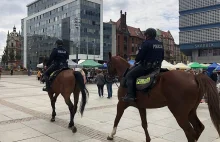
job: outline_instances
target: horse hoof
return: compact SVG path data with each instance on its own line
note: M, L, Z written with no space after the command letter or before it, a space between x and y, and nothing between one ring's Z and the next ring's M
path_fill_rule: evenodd
M73 124L69 123L68 128L72 128Z
M112 138L108 136L107 139L108 140L113 140L113 136Z
M77 128L75 126L72 128L72 132L75 133L77 132Z
M55 122L55 118L51 118L51 122Z

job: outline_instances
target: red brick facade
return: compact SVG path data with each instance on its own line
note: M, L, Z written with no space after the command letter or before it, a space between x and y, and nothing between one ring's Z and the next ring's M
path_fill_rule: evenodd
M138 48L143 41L144 40L144 36L139 28L135 28L130 26L127 26L126 21L126 11L125 14L124 13L123 15L121 10L120 15L121 13L120 18L117 22L109 21L114 24L115 24L117 28L116 31L117 36L116 37L116 49L117 55L118 55L126 59L131 59L132 56L135 55Z

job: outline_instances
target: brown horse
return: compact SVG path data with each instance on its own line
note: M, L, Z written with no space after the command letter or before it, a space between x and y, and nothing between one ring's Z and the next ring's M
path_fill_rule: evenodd
M141 91L137 91L136 94L137 100L133 103L127 103L122 101L122 96L123 98L126 94L127 89L120 86L118 90L118 97L119 101L117 105L117 114L115 119L112 133L108 136L107 140L113 140L113 136L116 134L116 130L119 122L123 114L125 109L130 106L136 107L139 111L141 118L142 122L142 126L145 132L146 138L146 142L150 142L151 140L148 131L148 126L146 116L146 108L159 108L167 106L170 110L176 119L179 125L183 130L189 142L194 142L198 140L205 127L204 126L199 119L196 113L197 108L204 94L206 94L208 98L208 105L212 121L219 135L220 135L220 111L219 96L216 87L215 83L207 76L202 74L194 76L194 75L185 72L179 71L169 71L160 74L157 78L157 82L153 89L147 94ZM129 63L120 57L115 55L113 58L109 52L108 72L111 77L117 75L121 78L126 70L126 69L130 67Z
M80 91L81 91L82 97L81 103L80 110L81 115L83 115L84 110L87 100L88 91L86 90L82 74L80 72L74 71L71 69L67 70L65 70L58 74L54 81L53 82L49 91L48 92L49 97L50 97L52 109L52 115L51 122L54 122L55 120L56 113L55 110L55 105L58 95L60 94L62 95L64 99L66 104L68 105L70 113L70 119L69 128L73 127L72 128L73 133L75 133L77 130L75 126L74 125L74 117L77 110L77 106L79 98ZM71 101L70 97L73 92L74 96L74 106L73 103Z

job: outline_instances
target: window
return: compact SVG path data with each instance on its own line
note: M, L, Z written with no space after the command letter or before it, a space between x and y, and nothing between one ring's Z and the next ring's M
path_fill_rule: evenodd
M209 50L199 50L198 55L199 57L208 56L208 54Z
M213 56L220 56L220 49L214 49L213 52Z
M15 46L13 45L15 44L11 43L11 47Z

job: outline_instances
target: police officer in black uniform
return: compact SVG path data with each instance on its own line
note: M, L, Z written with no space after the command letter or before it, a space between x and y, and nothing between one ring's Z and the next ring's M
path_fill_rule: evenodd
M135 100L135 95L136 93L135 88L134 90L136 80L138 77L146 75L157 69L159 69L164 58L164 51L162 43L155 39L156 37L156 30L152 28L150 28L145 31L144 35L146 39L142 44L136 57L135 62L135 66L132 68L130 70L127 74L126 77L127 82L126 83L128 91L126 96L123 99L123 101L128 102L134 102Z
M69 55L67 51L63 47L63 41L59 39L56 42L57 48L55 48L53 49L49 59L46 65L48 67L50 67L45 71L43 76L45 81L46 81L46 87L43 88L43 91L48 91L50 87L49 77L52 72L56 70L58 70L62 68L68 68L67 58L68 59L69 59Z

